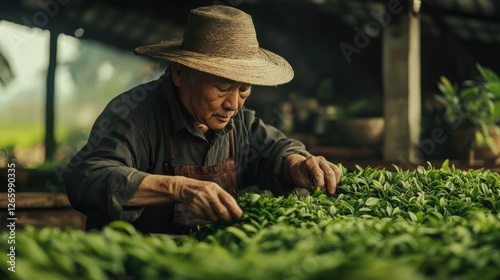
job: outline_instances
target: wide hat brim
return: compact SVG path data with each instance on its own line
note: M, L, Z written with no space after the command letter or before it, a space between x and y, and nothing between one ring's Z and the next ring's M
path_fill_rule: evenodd
M293 70L289 63L282 57L268 50L259 47L258 53L250 57L232 58L216 56L212 56L183 49L182 46L182 40L172 40L170 41L163 41L157 44L147 45L136 48L134 53L148 56L154 58L175 62L200 71L239 82L247 83L252 85L273 86L283 84L288 82L293 79L294 74Z

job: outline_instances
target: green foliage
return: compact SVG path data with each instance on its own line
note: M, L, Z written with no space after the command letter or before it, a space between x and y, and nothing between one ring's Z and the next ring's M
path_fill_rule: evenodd
M475 142L478 147L486 143L493 151L497 151L494 141L489 132L488 127L493 125L500 124L500 79L496 73L490 69L477 64L477 68L479 73L479 79L464 81L460 87L454 85L443 75L438 83L438 88L441 94L435 96L436 100L444 107L444 114L445 120L452 128L465 127L472 127L477 129L476 133Z
M13 146L28 147L35 145L39 143L43 142L43 122L26 124L28 123L9 123L2 120L0 123L0 131L3 131L0 134L0 148L4 148Z
M121 221L115 222L102 231L87 232L49 228L18 230L16 237L17 270L15 274L6 270L6 254L0 255L2 279L59 279L110 279L112 275L132 275L142 279L500 279L500 175L485 169L463 171L450 166L446 160L440 168L420 166L413 171L403 170L394 165L395 171L360 167L350 172L344 169L342 178L335 195L330 195L320 189L303 198L296 193L287 196L274 197L268 194L244 194L237 199L245 214L241 221L234 224L213 224L199 227L184 239L175 240L165 235L141 235L130 225ZM2 252L7 252L8 246L4 241L0 246ZM1 237L6 240L8 233L4 232Z

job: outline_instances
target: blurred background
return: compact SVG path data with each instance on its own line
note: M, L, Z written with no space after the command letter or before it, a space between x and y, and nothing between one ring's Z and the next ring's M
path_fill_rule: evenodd
M288 136L302 140L312 152L348 166L365 165L389 166L393 164L409 167L429 161L438 162L449 159L465 166L497 166L498 153L482 162L479 157L467 158L454 148L443 108L437 101L439 77L444 76L458 86L462 81L478 78L478 64L498 73L500 69L500 0L439 0L429 1L391 0L312 0L184 1L52 0L3 1L0 5L0 167L4 172L8 163L16 162L19 188L33 191L62 192L60 174L69 160L85 143L94 120L111 98L136 85L154 79L163 73L167 64L134 55L134 47L182 36L188 13L192 8L212 4L232 5L252 15L261 47L271 50L285 57L295 70L295 78L288 84L275 87L255 87L245 107L253 109L267 122L282 129Z

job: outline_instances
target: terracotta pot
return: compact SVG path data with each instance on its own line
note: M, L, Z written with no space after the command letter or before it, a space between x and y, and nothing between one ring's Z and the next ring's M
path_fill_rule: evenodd
M453 143L454 150L456 151L457 156L461 159L466 159L472 162L475 160L483 160L487 162L494 163L500 156L500 133L497 132L495 127L490 127L489 131L493 138L497 148L496 152L493 151L485 144L479 147L470 147L474 140L476 129L472 128L465 128L453 130L449 130L449 134Z
M385 122L383 117L353 117L351 118L345 118L339 122L339 131L343 136L344 141L347 145L351 146L360 147L369 147L378 146L382 144L383 134Z

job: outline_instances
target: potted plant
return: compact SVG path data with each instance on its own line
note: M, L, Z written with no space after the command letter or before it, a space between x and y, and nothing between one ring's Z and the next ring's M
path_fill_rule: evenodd
M477 79L464 81L461 85L452 84L446 77L442 76L438 83L438 87L441 94L437 94L435 97L438 103L442 104L444 111L444 120L449 129L449 134L456 150L460 157L468 159L469 164L473 164L476 159L484 160L490 163L494 163L500 156L500 79L496 73L489 68L476 64L479 74Z
M343 117L340 120L339 129L345 137L344 141L349 145L355 147L381 147L383 140L383 135L385 123L384 117L377 112L373 112L374 108L380 107L381 100L372 97L370 98L366 97L352 102L346 105L343 113Z
M323 122L322 125L323 130L320 136L320 143L329 146L339 146L355 148L367 147L376 150L382 145L384 126L385 123L382 111L382 99L376 94L369 93L360 98L353 99L352 97L340 96L336 96L333 87L333 83L331 78L325 78L319 83L316 94L317 99L319 103L321 117Z

